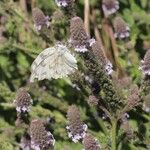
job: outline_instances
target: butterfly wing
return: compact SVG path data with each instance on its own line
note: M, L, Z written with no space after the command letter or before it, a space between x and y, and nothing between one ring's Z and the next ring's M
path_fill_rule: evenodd
M31 66L31 73L30 82L34 82L34 79L43 80L47 75L47 71L48 67L47 65L49 61L49 57L53 56L54 52L55 52L55 48L53 47L49 48L48 48L41 52L34 61Z
M69 74L73 73L77 67L76 63L77 63L75 58L71 55L69 51L66 51L63 53L59 50L54 47L50 48L49 48L40 53L33 63L31 67L31 73L30 82L34 82L34 78L35 80L37 78L38 80L49 79L53 78L56 79L64 77L68 75Z

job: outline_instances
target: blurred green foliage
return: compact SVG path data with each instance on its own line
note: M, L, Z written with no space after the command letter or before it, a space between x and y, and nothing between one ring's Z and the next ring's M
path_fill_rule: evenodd
M34 59L43 49L49 45L45 40L41 38L35 30L33 26L31 11L31 2L29 1L27 6L28 6L27 14L23 12L21 7L19 7L19 1L7 0L0 0L0 30L4 29L2 36L0 33L0 150L18 150L19 146L18 144L23 131L15 127L16 113L15 108L12 103L15 97L15 93L17 89L24 86L28 88L28 85L30 73L30 66ZM82 149L81 144L74 144L69 140L65 129L66 123L66 115L67 109L70 104L77 104L81 111L82 118L88 125L90 130L100 142L103 147L107 150L105 146L110 145L109 135L105 136L102 132L101 128L98 123L98 121L93 118L92 113L84 99L83 93L73 88L70 79L62 79L64 80L41 81L32 85L29 92L32 96L34 103L30 115L30 119L39 117L42 118L53 118L52 129L56 142L56 150L75 150ZM150 49L150 0L119 0L120 4L120 11L115 15L121 15L130 27L131 28L130 39L123 41L117 41L117 47L120 49L118 59L121 66L133 80L137 84L141 84L141 74L138 68L139 68L140 61L143 57L147 49ZM136 135L135 139L130 141L123 139L119 146L119 150L147 150L146 146L150 145L150 118L148 115L138 112L130 111L130 124ZM46 15L52 16L54 12L58 9L53 0L38 0L36 5L43 10ZM100 0L90 0L91 7L91 11L96 11L96 23L100 32L102 33L101 28L101 21ZM76 2L77 14L82 17L84 16L84 0L80 0ZM58 40L66 39L65 31L62 26L56 36ZM94 37L93 26L91 23L91 33ZM139 129L143 125L145 129ZM110 126L105 121L106 126Z

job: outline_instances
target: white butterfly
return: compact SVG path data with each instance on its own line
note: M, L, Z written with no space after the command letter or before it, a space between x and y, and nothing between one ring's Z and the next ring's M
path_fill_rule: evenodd
M77 62L74 56L73 57L67 47L61 44L57 44L53 47L51 47L46 49L40 53L34 61L31 66L31 73L30 82L34 82L34 79L42 80L45 79L49 79L53 78L56 79L60 78L65 77L70 74L74 72L77 67Z

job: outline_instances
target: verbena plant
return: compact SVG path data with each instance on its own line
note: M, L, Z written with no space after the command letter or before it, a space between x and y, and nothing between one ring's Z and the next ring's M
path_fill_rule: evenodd
M0 57L1 61L0 66L1 70L0 97L1 116L0 129L0 149L4 150L21 149L25 150L74 149L97 150L102 149L106 150L149 149L150 137L149 128L150 124L149 120L150 106L150 52L149 37L148 33L150 28L149 23L150 18L148 13L150 1L126 1L110 0L94 1L84 0L84 22L83 19L83 1L67 0L57 0L49 2L39 2L37 6L36 1L27 2L22 0L14 2L14 1L0 1ZM143 58L140 64L136 50ZM146 49L145 56L140 50ZM32 12L32 19L29 17Z

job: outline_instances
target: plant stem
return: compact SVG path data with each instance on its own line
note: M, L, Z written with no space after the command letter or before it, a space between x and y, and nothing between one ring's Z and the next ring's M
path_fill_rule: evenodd
M108 135L108 132L106 127L103 121L100 117L96 117L98 116L97 111L95 108L91 108L91 112L92 111L95 118L98 122L98 123L100 126L102 130L105 135Z
M111 138L112 144L112 150L117 150L116 141L116 135L117 137L116 133L117 125L117 120L113 118L111 122L112 122L111 136L112 140Z

